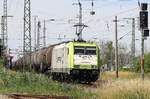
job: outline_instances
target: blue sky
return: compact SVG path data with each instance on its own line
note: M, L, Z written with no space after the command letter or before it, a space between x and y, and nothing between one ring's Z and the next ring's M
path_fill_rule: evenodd
M138 4L137 0L94 0L94 10L96 13L96 15L91 17L90 12L92 8L91 3L91 1L87 0L81 0L83 7L83 20L89 27L84 30L83 34L83 38L87 39L97 38L100 40L105 40L105 41L109 40L114 41L114 23L112 22L115 16L117 15L120 21L119 24L120 25L126 24L124 28L119 27L118 29L119 33L118 32L119 37L131 31L131 24L128 24L122 19L128 17L132 17L137 18L138 16L139 11ZM57 39L59 36L64 37L65 34L67 39L62 39L65 40L69 40L76 37L75 34L75 29L72 27L74 22L75 23L76 23L78 12L79 9L77 5L73 5L73 3L77 3L77 0L31 0L32 10L32 24L33 22L33 16L38 16L39 20L43 23L44 18L45 19L56 19L56 21L54 22L48 22L47 25L47 45L59 42L61 41ZM8 14L14 16L13 18L9 18L8 20L9 46L10 48L17 49L22 47L23 43L22 44L23 32L23 6L24 0L8 0ZM122 43L126 43L129 48L131 40L131 35L124 37L120 42ZM140 41L136 41L136 45L137 51L140 51ZM137 28L136 31L136 38L140 40L140 33ZM3 0L0 0L0 6L1 4L0 13L2 16L2 6ZM150 0L138 0L141 2L148 2L150 5ZM149 50L150 46L148 45L149 39L146 42L147 49ZM34 39L34 35L32 35L33 40Z

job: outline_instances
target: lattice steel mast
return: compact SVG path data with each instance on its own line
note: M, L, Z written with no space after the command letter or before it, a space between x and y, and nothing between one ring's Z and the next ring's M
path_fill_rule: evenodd
M31 9L30 4L30 0L24 0L24 35L23 39L24 39L23 45L23 49L24 55L26 54L30 54L31 52L31 12L30 7Z
M29 58L31 64L31 4L30 0L24 0L24 29L23 44L23 54L26 55L30 55L30 60ZM30 63L29 65L31 65Z
M83 17L82 14L82 5L80 1L81 0L78 0L78 4L76 5L79 5L79 23L78 23L75 25L73 26L76 27L76 33L78 37L78 41L83 41L82 36L82 32L85 26L86 28L87 26L88 25L84 25L82 21L83 21L82 18Z
M3 5L3 15L1 20L2 22L1 21L2 25L1 23L2 27L2 44L6 49L8 41L7 28L7 0L4 0Z

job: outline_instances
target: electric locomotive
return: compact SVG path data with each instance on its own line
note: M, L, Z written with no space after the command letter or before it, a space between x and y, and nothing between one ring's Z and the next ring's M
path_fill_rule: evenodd
M94 43L81 42L73 41L68 41L70 42L65 42L58 44L52 45L45 48L43 48L37 51L32 53L30 57L30 55L23 56L23 57L19 59L15 62L15 66L12 67L16 69L19 69L26 67L24 68L26 69L30 68L29 66L31 65L32 69L38 72L46 73L49 72L54 80L63 80L70 79L87 82L94 82L99 78L100 70L100 55L98 46ZM30 63L29 59L30 59L31 56L31 64Z

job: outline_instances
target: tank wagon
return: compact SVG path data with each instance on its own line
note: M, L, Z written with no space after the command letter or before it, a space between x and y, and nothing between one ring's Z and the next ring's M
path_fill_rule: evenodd
M45 73L45 72L49 71L52 76L52 78L56 80L61 79L66 79L71 78L76 80L90 82L94 82L98 79L100 71L100 64L99 57L100 59L99 48L94 43L80 42L71 41L69 42L68 42L52 45L45 48L43 48L31 54L31 63L32 69L36 70L37 72L41 72ZM30 56L27 55L19 59L15 62L15 64L14 68L18 68L20 69L23 65L24 62L28 69Z

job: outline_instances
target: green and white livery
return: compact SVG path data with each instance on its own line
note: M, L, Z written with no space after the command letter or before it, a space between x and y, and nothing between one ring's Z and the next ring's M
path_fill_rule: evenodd
M95 81L98 79L100 70L100 64L99 49L95 43L79 42L66 42L68 43L63 43L54 47L52 53L52 60L51 71L54 75L53 76L59 75L61 75L65 74L70 76L74 79L77 79L81 81L86 81L90 82Z

